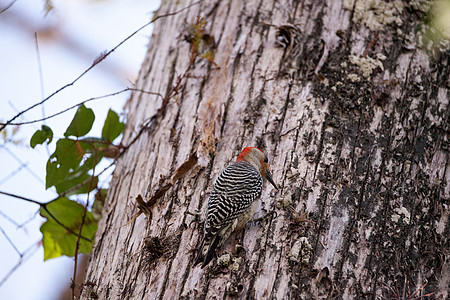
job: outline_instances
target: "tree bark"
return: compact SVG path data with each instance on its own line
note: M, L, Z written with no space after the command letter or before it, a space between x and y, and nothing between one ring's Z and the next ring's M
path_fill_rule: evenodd
M393 298L403 293L421 295L434 292L431 298L448 299L450 282L448 209L450 196L449 137L449 56L444 53L432 55L425 45L416 43L423 33L425 9L399 0L387 2L358 0L328 1L309 0L301 1L212 1L203 1L178 14L157 20L136 88L163 94L164 98L135 92L129 101L127 123L122 144L129 144L145 123L145 131L118 161L100 223L82 295L82 299L219 299L235 297L245 299L370 299ZM218 255L230 254L231 260L220 267L215 260L205 269L192 266L203 232L202 219L195 216L196 211L204 212L212 184L218 175L247 146L258 146L267 154L275 182L280 186L279 192L265 184L256 217L267 215L262 221L248 224L244 230L231 236ZM192 62L193 47L202 48L188 37L202 23L201 38L211 36L215 41L213 62L200 52ZM165 186L171 188L150 207L151 214L129 222L138 211L135 198L141 194L146 202ZM172 186L166 184L177 170L194 152L199 159L194 167ZM156 16L176 11L193 3L189 1L164 1Z

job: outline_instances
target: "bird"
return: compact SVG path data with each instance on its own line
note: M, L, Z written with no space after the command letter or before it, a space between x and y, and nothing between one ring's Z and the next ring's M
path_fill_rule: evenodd
M213 258L218 247L221 246L234 231L244 228L246 224L253 216L258 206L263 184L263 178L266 178L277 190L278 188L273 179L268 166L268 159L262 150L256 147L246 147L242 151L235 162L223 170L214 183L206 209L206 216L202 243L195 260L194 266L202 263L201 267L204 268Z

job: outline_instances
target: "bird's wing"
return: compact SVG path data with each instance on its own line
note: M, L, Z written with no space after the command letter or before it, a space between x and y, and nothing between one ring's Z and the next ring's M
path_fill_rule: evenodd
M205 226L205 231L202 244L195 260L194 265L202 262L202 268L208 264L212 259L216 249L224 239L219 232L222 230L228 231L227 227L255 201L260 196L262 187L262 178L259 172L253 166L246 162L236 162L225 169L219 176L214 184L208 203Z
M206 221L205 233L215 234L234 220L260 196L262 187L262 178L258 171L247 162L238 162L229 166L220 174L215 183L208 203Z

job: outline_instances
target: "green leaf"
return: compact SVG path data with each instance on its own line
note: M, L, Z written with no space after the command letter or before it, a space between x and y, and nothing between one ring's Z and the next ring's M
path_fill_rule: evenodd
M73 190L66 194L66 196L77 194L85 194L97 188L98 180L98 176L91 177L93 176L87 173L84 174L73 176L66 177L64 181L61 181L57 184L55 186L58 194L65 192L77 186L79 186Z
M50 157L47 163L46 188L53 186L64 180L69 174L71 170L74 170L79 167L80 164L85 153L85 150L81 146L79 141L68 139L60 139L56 144L56 148L54 153Z
M61 139L57 141L55 152L49 158L56 158L56 159L60 165L65 167L68 169L74 169L78 167L83 157L86 152L82 147L82 143L76 140L68 139Z
M87 173L102 160L102 153L94 150L94 145L71 139L61 139L57 142L55 151L50 157L47 163L46 172L46 188L53 186L55 186L58 193L62 193L75 186L89 180L91 176ZM91 190L96 187L98 181L95 177L93 184L87 183L85 184L70 193L71 194L87 193L91 185ZM93 154L85 154L88 152Z
M103 138L108 141L111 142L117 138L122 132L124 128L125 124L121 122L120 123L119 117L117 113L110 109L109 111L102 130L102 138Z
M77 239L77 235L81 224L84 208L81 204L64 197L48 203L46 207L55 218L66 227L66 228L57 223L43 207L40 212L42 217L47 218L47 221L41 225L40 230L43 235L44 260L46 260L64 255L71 257L74 256ZM97 224L91 212L86 211L85 221L82 230L81 235L91 241L80 238L78 253L87 253L91 252L97 228ZM71 231L77 234L70 233Z
M30 146L34 149L36 145L41 144L43 144L48 138L48 144L50 144L52 140L53 136L53 132L52 132L51 128L45 125L42 125L41 128L34 133L30 141Z
M73 136L80 137L85 135L91 130L95 117L93 110L85 107L82 103L78 108L78 109L71 123L64 134L66 137Z

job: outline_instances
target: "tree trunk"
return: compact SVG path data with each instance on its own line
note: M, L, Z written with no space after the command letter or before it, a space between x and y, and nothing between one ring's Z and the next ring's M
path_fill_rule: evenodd
M433 55L415 40L423 38L425 9L408 2L352 0L334 1L238 1L205 0L175 15L158 20L135 88L162 93L163 97L135 92L128 103L128 117L123 143L129 144L146 123L145 131L118 161L98 232L81 298L120 299L219 299L235 297L245 299L379 299L411 294L422 295L434 292L431 298L444 299L449 297L450 260L448 209L450 194L449 139L449 55ZM218 252L219 256L230 254L231 260L220 265L214 260L205 269L192 266L203 232L203 213L198 219L194 212L204 211L214 179L247 146L258 146L266 152L279 192L266 183L255 218L268 214L262 221L248 224L244 230L233 235ZM140 194L148 202L158 190L163 196L149 204L150 214L130 221L139 210L134 199ZM178 11L194 1L164 1L156 15ZM171 186L171 176L191 156L189 172ZM203 50L214 51L214 58Z

